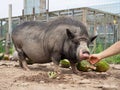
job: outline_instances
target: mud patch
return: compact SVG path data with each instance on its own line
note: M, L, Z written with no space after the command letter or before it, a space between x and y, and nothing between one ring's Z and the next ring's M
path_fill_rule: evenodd
M52 79L48 77L48 73L42 72L36 75L24 76L26 75L21 76L17 78L16 79L16 80L20 80L30 82L44 83L65 83L69 81L65 78L65 76L64 75L60 75L54 79Z
M14 61L0 61L0 90L50 90L48 89L53 90L119 90L120 86L120 65L112 65L110 69L106 72L96 72L92 71L88 72L80 72L80 75L73 74L71 70L72 69L61 68L62 72L62 74L57 76L58 77L54 79L50 79L48 75L49 70L50 71L53 71L53 65L49 64L36 64L30 65L28 66L32 69L29 71L25 71L18 67L15 66L20 64L19 63Z
M73 79L75 77L73 75L75 74L69 74L71 75L67 74L61 74L57 76L57 77L53 79L49 78L48 73L46 72L40 72L40 73L33 75L26 76L26 75L21 76L15 79L18 81L32 82L43 83L49 83L58 84L63 83L61 84L65 83L70 84L77 83L75 84L80 83L81 83L81 80L85 79L85 80L89 79L87 80L92 79L93 79L97 80L95 79L100 80L107 80L108 77L110 77L110 74L106 73L102 73L88 72L82 72L81 75L77 75L75 76L79 78L79 80Z
M87 73L83 73L83 77L87 79L106 79L112 75L109 73L105 73L107 72L103 73L91 72L85 72Z

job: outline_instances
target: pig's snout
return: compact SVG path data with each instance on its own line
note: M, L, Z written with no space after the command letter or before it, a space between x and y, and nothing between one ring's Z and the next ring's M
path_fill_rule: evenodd
M88 46L87 48L87 43L83 41L81 41L79 47L77 49L77 56L78 60L84 60L89 58L90 52Z
M90 52L88 51L82 51L83 54L90 54Z
M80 56L79 54L80 60L84 60L89 58L90 52L87 50L80 50Z

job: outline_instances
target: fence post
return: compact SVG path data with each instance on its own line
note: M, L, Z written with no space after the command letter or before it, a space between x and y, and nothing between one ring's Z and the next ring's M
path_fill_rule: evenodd
M47 21L49 21L49 0L47 0L47 4L46 15Z
M83 8L83 12L82 19L83 23L87 26L87 8Z
M35 12L36 14L35 10L35 7L33 7L33 18L34 22L36 19Z
M9 12L8 25L8 29L6 37L6 44L5 49L6 51L5 50L6 54L10 54L9 53L10 44L12 40L11 39L12 27L12 6L13 5L9 4L9 9L8 14Z
M3 35L3 30L2 32L3 24L2 26L3 22L1 19L0 28L1 26L0 31L0 35L2 36L0 36L2 39Z

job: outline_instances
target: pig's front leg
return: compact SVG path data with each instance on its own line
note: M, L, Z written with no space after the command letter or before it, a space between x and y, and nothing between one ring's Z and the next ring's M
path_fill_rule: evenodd
M73 73L78 74L80 74L80 72L81 71L77 70L76 63L70 61L70 63Z
M56 53L52 54L52 58L51 56L52 61L54 64L54 71L58 73L56 74L61 74L61 70L60 69L59 64L61 57L59 53Z

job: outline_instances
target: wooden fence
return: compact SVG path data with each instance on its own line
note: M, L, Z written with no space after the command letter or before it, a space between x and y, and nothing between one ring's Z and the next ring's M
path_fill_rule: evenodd
M37 14L35 14L35 10L33 7L33 14L28 15L24 15L24 9L22 15L23 16L20 16L12 17L12 28L13 28L17 25L26 21L41 21L46 22L54 19L60 16L67 16L72 17L83 22L87 27L90 34L93 35L98 34L98 36L97 40L93 43L95 47L98 43L102 44L104 49L106 48L117 41L120 40L120 16L118 15L114 15L116 14L109 13L102 11L90 8L85 7L83 8L76 8L67 10L63 10L55 11L50 12L47 10L44 12ZM0 19L0 40L5 39L6 41L6 35L8 31L8 18L4 18ZM93 50L94 52L94 49Z

